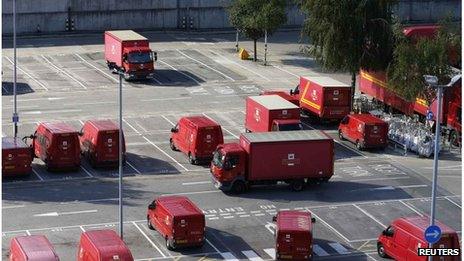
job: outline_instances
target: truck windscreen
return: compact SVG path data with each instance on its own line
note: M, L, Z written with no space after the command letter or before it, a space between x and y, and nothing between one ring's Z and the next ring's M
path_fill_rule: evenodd
M129 63L151 63L153 60L150 52L132 52L128 54L128 59Z
M301 124L281 124L283 125L279 125L279 131L286 131L301 130L303 129Z
M224 157L220 151L218 150L216 150L213 155L213 161L212 159L213 164L217 167L222 168L223 164Z

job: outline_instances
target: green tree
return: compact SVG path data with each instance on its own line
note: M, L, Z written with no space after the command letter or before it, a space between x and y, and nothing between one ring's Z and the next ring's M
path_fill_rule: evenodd
M261 38L265 35L265 30L270 35L287 21L286 10L286 0L234 0L228 10L229 12L229 19L232 25L243 33L247 37L254 41L254 61L257 61L257 40Z
M325 69L335 71L348 71L352 76L352 87L356 85L356 76L360 69L373 70L384 70L391 59L393 36L391 28L392 20L392 8L397 2L392 0L300 0L299 5L303 12L307 13L308 17L305 21L302 32L302 36L308 36L311 44L304 48L305 52L314 58Z
M435 92L428 87L424 81L423 75L434 75L438 77L440 83L448 83L452 72L450 64L450 55L454 55L454 59L460 60L460 33L446 23L443 23L434 38L418 37L409 38L404 35L402 26L398 24L395 25L395 46L393 54L393 59L390 64L387 71L387 83L388 87L401 96L410 101L414 101L416 97L421 97L431 102L435 96Z

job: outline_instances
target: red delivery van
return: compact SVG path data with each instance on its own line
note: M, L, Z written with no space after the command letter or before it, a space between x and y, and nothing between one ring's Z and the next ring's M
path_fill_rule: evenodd
M58 261L60 260L53 247L46 237L42 235L31 235L29 236L18 236L12 239L10 243L10 248L9 261Z
M2 137L2 177L13 176L18 176L29 175L32 171L32 166L31 168L32 160L32 151L30 147L24 142L20 138L8 137Z
M393 221L390 226L385 229L379 237L378 240L377 247L379 256L386 258L386 257L390 257L396 260L421 261L426 261L428 257L418 255L418 248L428 248L428 244L424 236L425 230L430 226L430 218L428 217L413 216L399 218ZM442 232L441 238L437 243L433 244L433 248L460 249L459 239L456 231L440 222L436 221L435 225L439 226ZM437 256L433 258L433 260L448 261L456 261L461 260L460 251L455 251L457 252L455 256Z
M236 193L242 193L252 185L271 185L281 181L288 183L294 191L301 191L306 183L312 183L327 182L334 173L334 140L321 131L317 130L301 130L297 131L263 132L259 133L243 133L240 137L239 143L231 143L219 145L214 153L210 169L215 186L219 189Z
M315 221L315 219L311 217L311 213L299 211L279 211L276 216L273 217L273 221L276 222L275 241L276 259L281 260L310 260L312 257L312 248L313 240L312 225Z
M181 247L191 247L195 246L200 247L204 244L205 236L205 217L202 211L191 201L187 197L181 196L164 196L156 199L148 206L147 217L147 224L150 229L156 229L166 241L166 247L171 250Z
M132 261L134 260L130 250L126 245L116 233L115 231L107 229L108 230L94 230L83 232L81 235L79 244L78 248L77 259L79 261L108 261L112 260L119 261Z
M223 143L223 135L221 127L219 124L208 118L203 116L191 116L189 117L182 117L176 125L171 130L170 146L172 150L179 150L188 155L190 164L197 164L203 161L210 161L212 157L212 153L218 145Z
M80 165L80 156L79 133L71 126L62 122L55 122L53 123L40 123L35 132L31 137L33 140L32 146L34 151L35 157L39 158L44 161L48 170L78 169Z
M119 162L119 126L111 120L90 120L86 121L80 133L80 144L82 153L89 161L93 167L102 167L106 166L111 167L117 167ZM123 136L122 150L123 154L123 163L125 160L125 141Z
M388 124L382 120L370 114L350 114L345 116L341 122L338 129L339 133L340 140L346 139L356 144L357 150L362 150L366 148L383 148L387 147Z
M299 88L297 91L300 95L300 106L302 110L321 119L330 120L340 120L350 112L352 95L352 90L351 86L328 77L305 77L301 76Z
M264 91L259 95L277 95L294 104L299 107L299 96L294 95L290 94L285 91Z
M250 96L246 98L246 108L245 127L247 132L259 132L278 131L301 130L302 126L300 120L300 110L297 106L277 95L263 95L259 96Z
M125 80L152 78L154 74L154 60L157 61L157 54L150 49L148 39L131 30L121 30L117 31L105 31L105 59L110 70L117 71L123 71Z

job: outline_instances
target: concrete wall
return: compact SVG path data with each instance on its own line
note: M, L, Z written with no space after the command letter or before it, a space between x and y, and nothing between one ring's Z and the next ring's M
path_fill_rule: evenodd
M62 32L66 31L65 22L68 16L73 20L75 29L79 31L101 31L111 29L137 29L170 30L174 29L187 30L191 23L194 29L213 29L230 28L226 8L232 0L89 0L17 0L17 34L28 33L34 33L38 31L45 33ZM455 20L461 20L461 0L437 0L433 1L423 0L401 0L395 13L404 21L415 22L433 22L450 13ZM12 0L2 0L2 33L8 35L12 33ZM288 21L286 26L293 27L301 26L305 17L296 6L288 7Z

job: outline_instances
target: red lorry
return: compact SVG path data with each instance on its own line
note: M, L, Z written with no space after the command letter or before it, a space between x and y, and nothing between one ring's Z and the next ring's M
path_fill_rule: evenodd
M204 244L205 238L205 217L202 211L194 203L184 196L164 196L156 199L150 204L148 205L147 216L148 229L156 229L166 241L166 247L171 250L181 247L200 247Z
M259 96L249 96L246 100L246 108L245 127L247 132L257 132L280 131L301 130L302 128L300 117L300 110L297 106L277 95L263 95Z
M53 247L49 241L45 236L41 235L31 235L29 236L18 236L13 238L10 243L10 248L9 261L32 261L36 260L47 261L58 261L60 260Z
M107 229L105 230L95 230L87 231L82 233L80 239L77 256L77 261L104 261L108 260L127 261L132 261L134 260L131 252L122 239L117 235L115 231Z
M244 192L250 185L270 185L282 181L289 184L294 191L301 191L306 183L327 182L334 173L334 141L323 132L316 130L302 130L298 131L265 132L259 133L241 133L239 143L231 143L219 145L214 153L210 169L215 187L224 191L231 191L238 194Z
M339 131L339 138L342 140L346 139L356 144L357 150L362 150L366 148L386 148L388 145L387 137L388 139L388 123L370 114L350 114L344 117L340 123L338 131Z
M312 223L314 223L315 219L311 217L311 213L307 212L288 210L290 211L279 211L276 216L273 217L273 221L276 222L275 241L276 239L275 246L276 254L275 256L277 260L311 260L312 256L313 232Z
M9 137L2 137L2 177L11 176L18 176L29 175L32 171L32 151L30 147L19 138Z
M150 48L148 39L131 30L120 30L118 31L106 31L104 36L105 46L105 59L110 70L117 72L123 72L124 78L127 80L152 78L154 74L154 63L157 59L157 53L152 51Z
M424 231L430 226L430 217L413 216L411 217L407 217L399 218L393 221L390 226L386 228L378 238L377 247L379 256L383 258L389 257L397 260L420 261L424 261L428 260L428 256L418 256L418 248L428 248L428 244L425 238ZM439 241L431 246L434 248L440 248L447 251L453 251L455 255L443 256L435 256L432 260L455 261L461 260L459 238L455 230L439 222L434 223L441 229L442 233Z
M277 95L294 104L299 107L299 96L295 95L291 95L285 91L273 90L269 90L271 91L264 91L259 95Z

